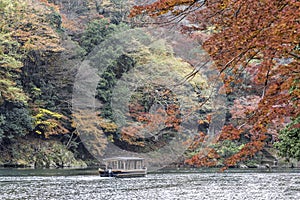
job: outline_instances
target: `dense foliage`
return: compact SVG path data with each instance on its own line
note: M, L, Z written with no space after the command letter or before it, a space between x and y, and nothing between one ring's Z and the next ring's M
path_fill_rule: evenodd
M242 136L250 139L237 153L228 156L224 163L229 166L253 156L264 147L268 134L277 139L279 130L289 121L298 117L300 113L299 106L299 60L300 29L299 16L300 2L292 0L276 1L269 0L263 1L256 1L206 0L202 1L194 0L158 0L156 2L134 7L131 16L148 14L158 20L158 22L165 25L175 23L181 25L180 29L202 43L214 62L214 67L218 69L224 82L224 91L230 96L235 96L234 106L231 110L233 118L229 125L225 126L219 138L220 141L227 140L239 140ZM202 159L202 155L195 155L187 162L192 163L199 163L198 159ZM281 144L285 146L286 142Z
M283 157L299 159L300 149L299 143L300 55L300 2L293 0L274 1L210 0L158 0L144 5L134 6L130 13L130 7L135 2L130 0L112 0L108 1L80 0L76 1L44 0L23 1L19 0L0 0L0 151L6 152L4 157L20 158L16 151L24 151L19 147L28 141L30 147L29 160L34 160L30 155L41 146L42 141L51 141L46 149L42 150L44 156L48 151L59 152L61 147L63 153L70 149L81 157L88 156L78 154L85 152L82 142L94 148L89 151L94 155L102 155L109 140L126 149L146 152L162 146L170 140L174 131L176 132L181 122L178 98L184 98L202 105L197 111L199 133L192 133L195 137L186 153L186 164L197 166L232 166L240 162L253 157L267 145L272 145L277 140L276 146ZM198 69L189 74L190 66L183 60L173 57L173 50L162 40L154 42L147 35L141 34L142 40L150 40L149 45L138 43L139 39L132 41L126 41L126 45L136 41L137 51L130 54L116 55L121 48L116 43L114 48L102 49L100 55L115 58L107 63L98 83L96 95L102 106L98 116L83 111L74 116L71 111L72 91L78 65L99 45L114 35L129 29L134 25L140 26L144 23L176 27L204 48L213 62L212 69L218 71L224 85L219 92L226 95L228 111L225 125L213 144L203 148L202 144L208 139L207 131L211 120L210 105L211 101L206 99L204 92L207 83L189 79L196 76ZM127 74L134 68L158 78L163 74L172 77L187 77L198 96L190 100L188 94L176 97L171 91L158 84L138 87L131 98L127 115L134 123L126 121L125 126L119 128L113 120L111 104L113 92L117 83L125 77L129 81L137 81ZM153 134L161 122L167 126L165 133ZM81 141L77 128L78 124L82 124L81 131L87 134L86 141ZM155 104L162 105L155 114L151 114L149 108ZM154 65L148 69L135 67L150 64ZM143 129L148 129L147 137L141 134ZM118 85L120 94L125 91L124 87ZM176 44L183 47L187 44L182 39L182 44ZM138 78L147 79L140 73ZM87 123L96 121L96 126ZM58 145L51 140L59 141ZM194 65L195 69L201 66Z
M283 129L280 132L279 137L280 141L275 144L275 148L276 146L280 151L280 155L283 157L300 160L300 127L299 125L300 121L300 117L298 117L289 124Z
M76 64L81 61L84 55L90 52L94 46L100 43L107 34L114 32L117 27L102 16L86 8L90 6L97 6L92 2L74 4L72 8L68 7L68 2L62 3L55 1L35 0L37 1L0 0L0 44L0 123L0 150L9 153L2 157L9 162L15 157L11 152L17 152L22 149L13 149L17 146L10 143L18 143L21 137L52 139L65 144L68 149L76 150L80 143L71 117L71 103L73 82L76 71ZM90 14L90 18L81 17L81 31L74 24L77 19L69 15L79 9L82 15ZM35 139L28 139L28 143L36 147ZM85 151L77 149L81 152Z
M29 60L32 63L36 62L35 54L60 53L63 49L59 43L59 37L56 31L60 28L59 21L53 18L56 12L53 8L49 10L41 4L31 5L26 2L10 0L3 0L0 7L1 11L1 47L0 51L1 61L1 66L0 70L1 78L0 97L1 115L3 120L2 133L0 140L4 138L11 139L15 136L22 136L32 131L34 126L31 107L38 107L33 100L34 96L41 92L39 88L35 86L33 82L24 82L29 75L22 69L26 68L26 64Z

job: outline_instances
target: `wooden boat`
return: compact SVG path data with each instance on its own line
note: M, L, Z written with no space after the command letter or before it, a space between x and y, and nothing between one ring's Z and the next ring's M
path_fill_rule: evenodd
M112 158L108 158L103 160L105 164L105 169L99 168L99 173L101 177L115 177L119 178L126 177L142 177L146 175L147 173L147 169L144 164L144 160L143 158L133 157L114 157Z

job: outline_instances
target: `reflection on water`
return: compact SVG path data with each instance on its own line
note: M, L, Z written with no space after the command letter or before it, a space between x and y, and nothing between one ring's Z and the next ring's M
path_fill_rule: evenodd
M77 175L84 171L68 171L64 170L56 171L59 175L52 174L44 170L47 176L38 173L35 175L26 171L13 170L15 175L6 171L0 170L0 199L37 199L41 200L46 199L76 199L119 199L126 200L141 199L145 200L150 199L165 199L169 200L180 199L205 199L209 200L214 199L293 199L297 200L300 199L300 173L202 173L188 173L180 174L176 173L158 174L150 174L143 178L120 179L112 178L102 178L96 175L91 175L92 171L86 173L86 175Z

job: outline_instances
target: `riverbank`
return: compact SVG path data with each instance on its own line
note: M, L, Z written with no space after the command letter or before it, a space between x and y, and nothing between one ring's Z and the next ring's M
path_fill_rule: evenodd
M0 152L1 155L0 160L0 167L13 168L77 168L85 168L92 165L96 165L99 163L91 157L88 157L88 153L82 153L82 156L80 156L70 149L60 141L57 139L44 139L33 137L27 137L25 138L20 138L15 142L5 146Z
M3 176L98 176L98 167L94 167L76 168L55 168L45 169L39 168L41 169L27 168L8 168L0 167L0 177ZM300 168L273 168L269 169L259 168L250 168L246 169L236 168L231 168L222 172L220 172L220 168L164 168L163 169L153 170L149 170L147 174L178 174L211 173L300 173Z
M99 167L101 163L90 155L88 151L83 147L73 151L60 141L54 138L50 139L45 139L27 136L23 138L19 138L16 142L6 146L7 147L0 152L1 155L0 160L0 167L5 168L37 168L35 169L44 168L50 169L61 168L76 168ZM300 167L300 163L295 160L286 161L286 159L279 157L274 149L270 148L266 148L257 154L253 159L242 162L244 163L240 163L234 168L241 169L255 169L268 170L277 168L282 169L296 168ZM186 158L183 157L176 162L164 168L164 170L195 170L208 169L206 168L199 168L183 164ZM218 170L224 166L219 165L214 169ZM151 162L153 166L157 162L153 160ZM158 166L156 169L163 168ZM77 151L81 148L81 152ZM148 166L150 170L152 166Z
M99 176L97 167L77 168L72 168L50 169L43 169L21 168L0 168L0 177L7 176ZM161 169L154 171L149 171L148 174L182 174L215 173L220 173L220 168L189 168L183 169ZM300 173L300 168L279 168L270 170L262 169L245 169L231 168L221 173L279 173Z

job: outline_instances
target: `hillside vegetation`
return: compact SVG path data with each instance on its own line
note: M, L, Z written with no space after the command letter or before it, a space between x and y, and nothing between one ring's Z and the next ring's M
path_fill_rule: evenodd
M177 165L194 166L235 166L239 165L256 166L264 161L272 163L279 159L279 155L288 159L299 159L299 116L286 118L276 128L271 118L265 133L254 146L247 146L253 142L250 134L257 124L246 120L259 105L262 82L252 84L253 75L260 72L232 70L226 68L226 74L218 80L214 70L195 68L195 63L218 64L214 48L204 50L189 44L199 44L206 35L196 29L197 36L187 33L184 28L184 37L174 38L157 34L159 26L146 31L139 27L153 21L150 7L132 7L135 1L123 0L80 0L76 1L68 0L0 0L0 142L0 166L35 167L82 167L99 164L100 158L109 154L109 147L111 143L126 151L141 153L155 152L179 139L178 148L185 148L173 160ZM296 106L299 95L299 80L295 79L289 91ZM167 159L166 155L151 155L152 163L159 162L155 159ZM233 76L242 77L247 81L240 85L233 80ZM258 57L246 64L257 65L262 63ZM209 30L214 33L221 31L210 25ZM223 87L212 84L222 79ZM283 142L275 144L280 153L272 146L279 139ZM88 91L94 87L93 99ZM238 130L235 126L242 126L245 130ZM207 61L199 59L209 57L213 58ZM181 3L172 5L171 11ZM299 44L295 47L295 52L299 52ZM238 153L246 151L251 153L241 155ZM142 8L148 16L142 15ZM154 15L164 15L165 11ZM234 161L229 159L239 155ZM225 88L222 94L217 93ZM294 63L293 59L288 64ZM160 8L161 4L155 5Z

